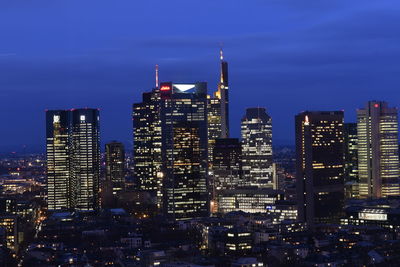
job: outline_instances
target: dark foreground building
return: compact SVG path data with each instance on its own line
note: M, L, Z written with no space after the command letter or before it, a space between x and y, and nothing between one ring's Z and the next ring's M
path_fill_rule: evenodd
M342 209L344 194L343 174L344 170L343 153L344 153L343 126L343 117L344 115L342 111L307 111L299 114L295 117L296 141L296 171L298 207L298 211L299 219L306 222L309 227L313 227L314 223L334 223L339 222Z
M125 185L125 151L124 146L122 143L114 141L110 143L106 144L106 181L110 183L112 187L113 195L120 191L124 189Z

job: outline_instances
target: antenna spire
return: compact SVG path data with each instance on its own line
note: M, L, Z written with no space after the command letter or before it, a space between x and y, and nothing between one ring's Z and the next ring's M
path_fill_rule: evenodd
M159 88L159 84L158 71L158 64L156 64L155 67L155 74L156 88Z

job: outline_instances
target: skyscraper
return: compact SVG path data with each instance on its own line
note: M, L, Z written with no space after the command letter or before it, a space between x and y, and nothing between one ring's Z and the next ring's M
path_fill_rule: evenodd
M307 111L299 114L295 117L296 143L296 182L298 205L298 211L299 219L306 222L308 226L312 228L315 223L323 223L338 222L342 208L344 196L343 179L344 164L343 157L344 153L343 134L343 111Z
M239 186L241 182L242 162L242 150L241 145L239 139L235 138L222 138L220 139L216 139L216 143L214 149L213 167L214 183L215 190L233 189Z
M350 198L358 196L358 181L359 183L358 174L358 144L357 127L357 123L344 123L344 144L345 150L344 159L345 161L344 178L346 194L346 197L350 197Z
M134 163L134 176L138 179L139 189L147 191L151 193L155 196L159 187L159 180L156 175L161 172L161 132L160 109L160 93L158 86L150 92L147 92L143 94L142 102L133 104L133 135L134 145L133 149Z
M99 204L100 151L99 142L99 114L97 109L74 109L72 110L55 110L46 112L46 137L47 159L47 183L48 205L49 210L73 209L84 210L93 210L97 208Z
M115 194L119 191L123 190L125 186L124 187L125 181L125 152L123 144L119 142L113 141L113 142L106 144L106 181L111 183L112 189L113 194Z
M272 148L272 121L270 116L266 113L265 108L248 108L245 115L242 119L241 124L242 148L242 157L243 181L246 186L256 186L260 188L273 187L273 171Z
M209 157L210 161L212 164L213 150L216 138L229 138L229 108L228 73L228 64L223 58L223 54L221 49L220 54L220 77L218 85L218 90L214 94L214 96L208 96L207 104L208 128Z
M48 210L54 210L67 209L73 207L74 203L72 199L71 177L70 166L71 141L70 122L70 112L65 110L54 110L46 112L46 146L47 168L47 194Z
M162 176L162 186L163 210L165 215L177 219L184 219L207 216L209 213L207 139L207 87L206 83L185 84L163 83L160 86L161 98L161 118L162 140Z
M228 63L224 60L222 48L220 51L221 68L220 75L220 81L218 85L218 90L216 94L217 98L221 99L221 138L228 138L229 136L229 98L228 75Z
M223 190L230 189L234 189L238 187L241 183L242 171L242 152L240 140L236 138L220 138L222 139L217 139L213 151L214 156L213 158L212 169L213 167L212 175L212 179L210 179L211 197L211 212L216 212L218 207L218 194Z
M398 113L396 108L390 108L386 102L378 101L369 101L364 109L357 110L358 149L359 189L360 198L373 197L383 197L400 194L399 171L398 140Z
M71 122L72 132L71 171L73 186L74 199L76 200L75 207L78 210L87 211L96 209L99 205L100 162L100 144L99 121L99 113L98 109L73 109L71 112L72 124Z

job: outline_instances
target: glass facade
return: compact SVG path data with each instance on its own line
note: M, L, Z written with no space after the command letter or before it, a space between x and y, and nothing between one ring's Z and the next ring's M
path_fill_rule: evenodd
M123 190L125 186L125 150L123 144L118 142L113 142L106 144L106 181L111 182L113 195L119 191Z
M159 180L157 176L161 171L161 132L160 109L160 92L158 87L151 92L144 93L143 98L141 103L137 103L133 105L133 140L134 172L134 176L138 179L139 189L147 191L156 194L160 187Z
M373 197L377 198L400 194L399 173L398 138L398 116L396 108L390 108L386 102L376 101L371 101L367 103L366 108L357 110L358 149L358 161L359 177L360 181L359 186L359 197L364 198Z
M47 158L47 201L49 210L73 209L84 210L95 210L99 205L100 154L99 125L99 113L97 109L74 109L72 110L58 110L46 112L46 136Z
M242 150L242 158L243 180L245 186L256 186L260 188L274 187L273 174L272 142L272 119L266 112L264 108L248 108L241 122Z
M208 216L209 212L208 169L208 156L207 107L207 83L183 84L162 83L160 86L161 90L161 117L162 139L162 190L163 208L164 214L175 219L185 219Z

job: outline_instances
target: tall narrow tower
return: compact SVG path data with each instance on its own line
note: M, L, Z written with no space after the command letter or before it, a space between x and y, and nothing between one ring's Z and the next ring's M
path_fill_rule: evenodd
M225 60L224 62L223 52L221 48L220 53L221 67L220 80L218 86L217 97L221 98L220 99L221 111L221 138L228 138L229 136L229 103L228 70L228 64Z

